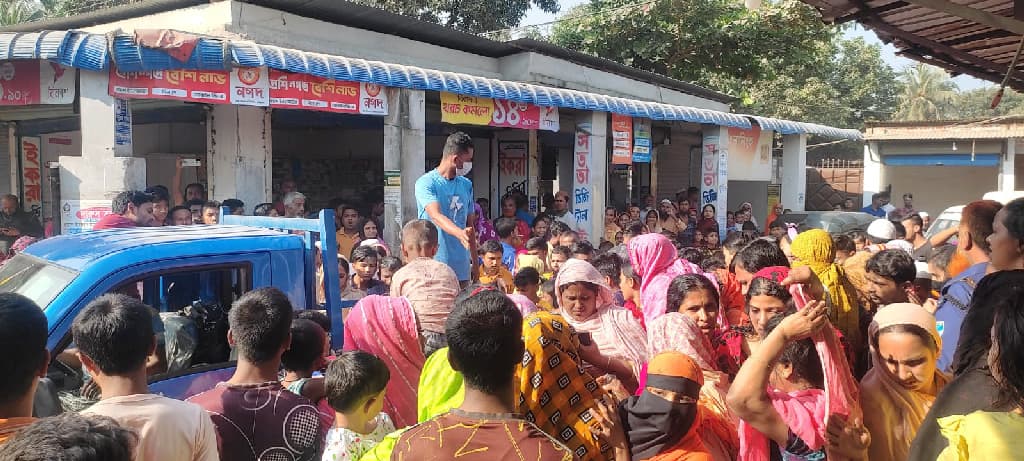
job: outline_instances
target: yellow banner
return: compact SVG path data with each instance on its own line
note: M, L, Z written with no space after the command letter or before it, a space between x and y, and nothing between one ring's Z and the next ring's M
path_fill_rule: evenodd
M446 123L457 124L480 125L486 126L491 124L494 110L494 101L488 98L451 94L453 93L441 92L442 118L442 122Z

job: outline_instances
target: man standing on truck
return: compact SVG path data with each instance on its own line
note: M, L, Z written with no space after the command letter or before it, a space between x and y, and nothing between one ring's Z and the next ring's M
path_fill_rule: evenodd
M155 200L155 196L139 191L124 191L115 196L111 206L112 214L103 217L93 226L93 230L97 230L117 228L150 227L155 225L155 219L153 212Z
M474 151L472 138L467 133L457 132L448 137L443 150L441 162L437 168L426 173L417 180L415 190L418 214L418 218L431 221L443 232L435 259L444 263L453 269L462 284L467 284L471 279L471 257L470 250L475 250L476 238L474 229L468 225L473 208L473 194L471 181L464 176L471 171Z
M8 194L0 197L0 251L6 252L17 239L24 235L35 237L43 237L43 230L36 216L32 213L24 211L21 209L18 197L13 195Z

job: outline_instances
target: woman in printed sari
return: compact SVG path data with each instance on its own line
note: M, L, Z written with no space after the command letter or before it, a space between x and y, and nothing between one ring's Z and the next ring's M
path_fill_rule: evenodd
M814 272L829 294L832 307L830 314L830 321L841 333L849 346L852 358L859 356L863 347L860 325L860 307L857 302L856 290L846 277L844 269L835 263L835 251L831 235L822 229L811 229L799 234L792 241L791 250L795 260L793 267L807 266Z
M641 309L644 314L645 322L648 323L667 312L667 293L669 285L674 278L681 275L702 273L699 267L685 260L680 259L674 246L668 238L660 234L646 234L631 239L628 248L628 252L632 269L641 279Z
M579 339L573 327L559 314L547 312L538 312L524 319L522 330L526 351L516 374L518 395L516 411L549 435L568 447L580 461L603 460L612 458L610 446L595 435L589 423L597 407L595 401L607 392L586 372L582 364Z
M417 413L417 389L425 358L420 340L415 313L407 300L402 298L371 295L359 301L352 309L346 320L344 336L344 349L365 351L375 355L385 361L392 376L388 383L383 410L391 417L397 427L405 427L416 423Z
M931 404L948 381L948 377L937 369L938 352L941 347L941 339L936 328L935 317L918 304L903 303L890 305L878 310L869 328L872 368L861 381L861 392L865 426L870 433L869 459L908 460L910 446Z
M655 320L648 328L648 356L654 357L662 353L672 351L683 353L694 360L701 370L703 379L699 401L702 413L702 421L699 432L705 446L715 461L732 460L736 458L739 450L737 432L738 419L733 415L726 402L726 397L730 384L728 375L717 370L714 360L714 352L696 323L686 315L676 312L671 312ZM648 364L647 371L642 377L644 381L650 372ZM642 390L647 382L641 382Z
M647 460L664 461L673 460L696 461L710 461L715 460L707 449L700 430L703 425L703 413L698 402L703 380L702 370L692 358L680 352L668 351L655 356L649 364L649 377L641 395L631 397L621 402L621 417L634 461Z
M646 361L646 335L640 324L628 310L614 305L612 292L604 282L604 277L588 262L572 258L563 265L557 277L555 286L560 311L568 323L590 339L582 341L580 354L592 376L611 374L618 376L628 391L636 390L639 369Z

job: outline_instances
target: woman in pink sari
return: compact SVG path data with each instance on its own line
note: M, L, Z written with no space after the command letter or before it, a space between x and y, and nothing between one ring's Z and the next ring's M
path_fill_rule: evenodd
M397 427L407 427L417 423L417 392L420 374L426 360L419 337L415 313L408 301L404 298L371 295L360 300L352 309L346 320L344 335L344 350L358 350L374 354L386 363L391 374L386 390L383 410L391 417Z
M679 258L676 249L668 238L660 234L646 234L631 239L629 243L628 252L633 271L641 278L641 309L644 314L645 323L650 324L653 320L667 312L667 291L672 280L679 275L703 273L698 266Z
M593 377L611 373L618 377L629 391L637 389L637 378L640 368L647 360L646 335L638 320L626 309L614 305L613 296L602 275L588 262L571 258L561 268L556 280L556 295L559 299L559 307L564 318L581 336L581 355Z

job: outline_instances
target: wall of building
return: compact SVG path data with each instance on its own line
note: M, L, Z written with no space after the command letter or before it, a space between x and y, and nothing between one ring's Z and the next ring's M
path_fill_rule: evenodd
M949 206L960 205L979 199L986 193L997 189L998 167L990 167L884 166L882 184L892 184L892 203L897 207L902 206L900 197L907 192L913 193L915 208L935 216Z

